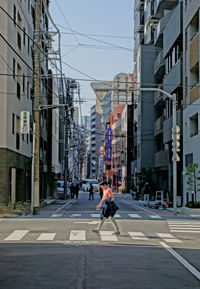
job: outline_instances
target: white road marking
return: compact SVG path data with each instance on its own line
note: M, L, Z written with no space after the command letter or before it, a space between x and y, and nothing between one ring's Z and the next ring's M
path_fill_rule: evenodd
M51 217L53 218L57 218L63 216L63 214L52 214Z
M118 241L117 237L114 235L114 231L100 231L101 240L104 241Z
M127 214L132 218L141 218L141 216L137 214Z
M3 239L6 241L17 241L22 239L29 231L30 230L15 230L14 232L10 234L7 238Z
M71 203L74 203L74 200L71 200L69 202L63 205L64 205L57 209L56 212L52 215L53 216L53 215L57 215L58 212L63 209L64 207L66 207L67 205L70 205L68 208L71 207L72 204ZM71 205L70 205L71 204Z
M38 236L37 240L42 241L47 241L54 240L56 233L41 233L39 237Z
M80 214L73 214L69 217L80 217L82 215Z
M114 217L117 218L121 218L121 215L119 214L115 214Z
M150 215L151 218L156 219L160 219L162 218L158 215Z
M95 225L99 223L99 221L91 221L87 222L81 221L83 222L80 221L74 222L76 224L86 224Z
M175 227L179 228L177 227L182 228L196 228L200 229L200 225L191 225L193 224L185 225L182 224L178 225L170 225L169 223L169 227L173 227L171 228Z
M148 238L141 232L128 232L128 233L131 237L133 240L148 240Z
M91 214L91 217L96 218L100 218L100 214Z
M200 280L200 272L188 262L181 256L176 252L169 246L165 243L164 242L160 242L160 245L164 248L180 262L184 267L188 270L199 280Z
M170 230L170 232L174 232L187 233L200 233L200 231L186 230Z
M85 230L71 230L70 235L70 236L69 240L72 241L85 241L86 239L86 235Z
M155 233L166 242L169 243L182 243L182 241L178 239L176 239L173 235L165 233Z

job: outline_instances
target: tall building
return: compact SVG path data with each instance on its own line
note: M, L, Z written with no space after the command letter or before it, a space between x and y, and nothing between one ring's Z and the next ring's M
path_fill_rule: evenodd
M152 72L157 50L154 46L154 30L158 21L156 17L154 17L154 0L136 0L134 10L134 37L135 41L134 56L135 65L134 70L134 74L136 83L136 87L155 87L155 80L154 75ZM137 103L137 169L137 174L140 174L143 168L150 168L154 172L154 155L155 151L154 134L154 96L153 92L139 92L134 94L134 102Z
M135 51L134 55L136 63L135 70L136 82L139 87L157 87L171 94L176 94L177 102L177 124L182 132L182 115L183 91L182 87L183 83L182 79L182 41L183 37L182 30L182 16L183 10L182 5L182 1L172 0L163 0L157 1L149 0L135 2ZM157 189L167 189L172 193L172 132L172 101L169 99L163 100L163 94L159 92L139 92L137 99L138 104L137 111L138 116L137 135L137 172L140 172L142 168L151 168L155 183ZM182 168L182 160L177 164L178 170L178 194L181 195L182 191L182 178L181 174Z
M90 149L90 176L91 178L95 178L97 177L96 170L96 163L97 159L96 150L96 130L97 118L96 105L93 105L91 108L90 114L91 120L91 132Z
M193 0L191 1L184 1L184 12L183 23L184 43L183 47L184 53L183 79L184 87L184 100L183 125L183 174L185 173L188 165L193 163L197 163L200 167L200 159L199 148L200 136L199 129L200 125L199 118L200 95L199 80L199 68L200 54L199 49L200 45L199 41L200 21L200 2L197 0ZM184 184L184 205L188 200L192 200L192 191L188 192L187 179L186 177L183 178ZM200 194L198 191L197 196L197 200L200 201Z
M29 111L32 121L32 101L31 90L33 86L33 43L31 39L33 39L34 20L34 1L17 1L12 0L8 1L1 1L0 14L0 69L1 73L9 76L0 76L1 89L0 96L0 173L1 177L0 182L0 202L12 202L30 200L31 186L31 164L32 142L32 130L26 135L20 133L20 117L21 111Z

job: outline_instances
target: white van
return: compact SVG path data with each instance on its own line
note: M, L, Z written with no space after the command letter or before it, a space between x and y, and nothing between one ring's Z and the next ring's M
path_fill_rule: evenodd
M87 179L83 180L83 182L82 187L83 191L89 191L90 185L90 183L93 187L93 190L96 191L100 190L99 189L99 187L98 180L92 179Z
M63 199L64 197L64 181L60 180L58 180L57 183L57 196L59 199Z

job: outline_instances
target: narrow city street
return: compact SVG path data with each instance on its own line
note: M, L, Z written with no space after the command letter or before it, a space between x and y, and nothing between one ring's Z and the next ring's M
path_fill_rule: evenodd
M98 235L91 231L99 223L100 211L94 210L99 201L99 195L95 193L95 201L88 200L88 193L80 191L78 199L58 200L40 210L40 215L36 216L26 215L15 218L0 218L0 289L31 289L35 288L48 289L109 289L113 288L120 289L195 289L200 288L200 220L178 216L167 210L152 209L145 207L142 202L133 200L129 195L116 195L115 200L120 209L115 216L120 228L121 235L114 235L114 229L108 220Z

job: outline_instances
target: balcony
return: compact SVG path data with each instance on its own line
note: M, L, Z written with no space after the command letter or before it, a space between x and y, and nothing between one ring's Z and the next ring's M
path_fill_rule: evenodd
M154 155L154 167L167 167L168 165L168 151L163 150L156 152Z
M190 70L192 70L194 66L198 63L199 59L199 52L198 54L199 48L199 32L195 34L192 39L190 43Z
M172 142L172 120L173 122L172 116L163 121L163 143L165 144L170 142L171 140ZM176 113L177 124L181 129L181 135L182 133L182 124L183 116L183 112L182 110L178 110Z
M163 81L163 87L166 92L171 93L178 87L182 84L183 73L182 72L182 58L180 58L176 63L165 77Z
M157 42L162 41L163 33L164 30L167 25L170 18L172 14L171 12L168 12L165 16L160 19L160 21L159 21L154 33L154 44L155 46Z
M135 44L134 49L136 53L141 44L144 44L144 35L143 34L139 34L138 32L136 39L135 40Z
M191 88L190 93L190 104L191 104L197 100L198 98L199 100L199 83L195 82L197 83Z
M154 107L159 101L163 101L163 94L161 92L155 91L154 94ZM161 89L163 89L162 87Z
M154 136L155 136L163 132L163 117L160 117L155 121L154 126Z
M155 60L154 65L154 76L159 77L160 77L164 76L165 70L165 61L163 57L163 51L161 50L158 54Z
M134 7L135 11L138 11L141 7L142 6L144 5L144 0L135 0L135 6Z
M178 4L179 0L155 0L154 5L154 15L159 18L161 18L164 14L164 10L173 10L176 5Z
M142 11L138 11L135 15L135 19L134 23L135 27L135 32L140 33L144 31L144 11L140 10Z
M147 8L145 10L145 23L153 18L155 18L154 15L154 3L155 2L152 1L148 2Z
M144 34L144 44L153 44L154 42L154 30L155 32L154 26L149 25L148 24Z

